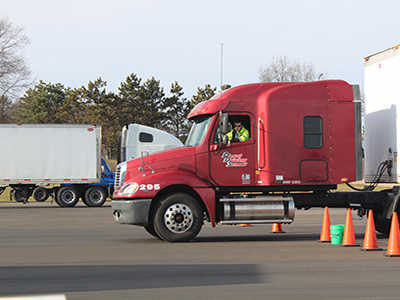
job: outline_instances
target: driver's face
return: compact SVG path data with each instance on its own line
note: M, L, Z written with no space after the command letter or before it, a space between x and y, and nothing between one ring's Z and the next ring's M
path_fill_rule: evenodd
M234 125L237 132L241 132L240 131L242 128L242 124L240 123L235 123Z

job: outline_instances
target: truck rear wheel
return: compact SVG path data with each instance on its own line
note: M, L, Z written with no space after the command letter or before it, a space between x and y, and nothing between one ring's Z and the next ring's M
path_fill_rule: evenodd
M76 205L79 199L79 194L76 188L67 186L63 186L65 187L61 187L57 193L56 200L57 204L62 207L72 207Z
M376 231L380 232L381 233L387 237L389 236L391 227L391 219L387 219L382 210L373 210L375 226ZM399 213L399 208L398 206L397 213Z
M43 202L47 200L49 196L49 193L47 189L43 187L36 187L34 190L32 195L34 199L38 202Z
M203 221L203 213L201 207L194 198L187 194L181 193L177 193L168 196L159 202L156 207L153 221L155 230L158 236L162 239L169 242L180 242L189 241L195 238L201 229Z
M105 191L102 187L90 187L85 193L83 202L88 206L91 207L98 207L102 206L105 202L107 197L107 195Z

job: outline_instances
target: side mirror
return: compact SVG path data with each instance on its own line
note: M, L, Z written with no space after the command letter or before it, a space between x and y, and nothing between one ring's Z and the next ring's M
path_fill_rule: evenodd
M220 116L219 123L220 129L222 134L226 135L229 131L229 115L225 113L224 113Z
M101 172L104 173L105 172L105 168L102 164L101 166Z
M224 145L227 145L229 140L228 141L228 136L226 135L222 135L221 139L221 143Z

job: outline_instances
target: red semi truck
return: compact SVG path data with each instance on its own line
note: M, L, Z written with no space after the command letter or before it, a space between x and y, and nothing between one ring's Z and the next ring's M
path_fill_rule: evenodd
M377 231L389 233L390 220L398 194L397 188L374 193L369 187L360 192L330 193L342 182L362 180L361 107L358 88L338 79L314 82L260 83L244 85L229 89L197 105L187 117L194 122L184 147L163 151L118 165L112 205L114 217L117 223L143 226L151 235L170 242L188 241L197 236L205 220L210 222L213 227L217 224L230 225L245 223L252 224L291 223L294 219L295 209L308 209L312 207L350 207L357 210L362 217L369 208L374 210ZM250 134L248 141L228 143L227 133L232 130L232 125L240 121ZM389 164L382 163L385 167L377 171L380 176Z

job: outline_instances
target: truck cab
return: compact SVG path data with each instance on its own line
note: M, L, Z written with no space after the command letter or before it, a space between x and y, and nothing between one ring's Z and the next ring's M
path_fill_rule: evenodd
M130 124L124 126L119 134L118 147L118 163L129 160L141 157L142 153L147 154L158 151L183 146L182 142L177 138L167 132L147 126L139 124Z
M354 99L354 87L343 81L334 80L303 83L261 83L244 85L229 89L197 105L188 116L193 125L184 147L160 152L120 164L117 168L116 182L112 205L114 217L117 223L143 226L150 234L170 242L191 240L199 233L204 219L212 224L233 225L242 223L265 224L278 223L291 223L294 218L294 209L308 206L307 201L295 202L296 195L305 192L326 194L344 180L355 181L361 178L361 134L360 103ZM228 135L238 121L249 133L249 137L244 141L228 143Z

